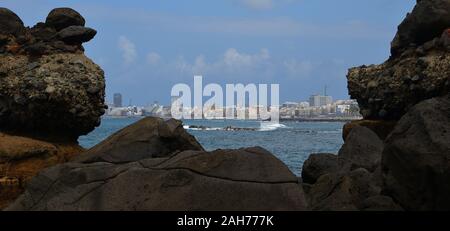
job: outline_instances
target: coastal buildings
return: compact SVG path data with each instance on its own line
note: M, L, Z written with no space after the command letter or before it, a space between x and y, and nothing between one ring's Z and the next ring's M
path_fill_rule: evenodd
M113 103L114 107L118 108L121 107L122 107L122 95L119 93L115 93L113 96Z
M298 119L302 120L327 119L333 120L334 119L340 120L341 119L357 119L361 118L359 111L358 103L354 100L336 100L335 102L331 96L319 95L312 95L308 101L293 102L293 101L286 102L280 105L279 112L279 118L284 119L293 120ZM156 101L152 104L145 106L139 106L131 105L127 107L120 106L123 97L119 94L114 94L114 103L109 105L109 107L104 116L119 117L129 117L150 116L166 118L171 117L171 107L162 105ZM209 118L224 119L230 113L234 114L234 118L238 116L238 110L245 114L245 118L248 119L255 118L251 115L257 114L263 109L259 107L248 108L244 107L233 107L215 108L215 107L203 109L204 118ZM194 108L192 109L188 109L190 114L194 115L196 111L201 110L198 108ZM172 98L171 101L176 100L176 98Z
M309 105L312 107L319 107L327 105L332 104L333 100L334 99L330 96L322 95L311 95L309 99Z
M313 95L309 98L311 102L298 102L300 103L287 102L283 104L280 109L280 118L283 119L347 119L357 119L361 117L359 113L359 108L357 102L354 100L342 100L332 101L332 97L330 96Z

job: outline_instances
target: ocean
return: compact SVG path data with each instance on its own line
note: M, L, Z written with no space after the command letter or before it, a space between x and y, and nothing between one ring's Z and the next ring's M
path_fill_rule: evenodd
M293 173L300 175L303 163L311 153L337 153L343 143L342 136L342 132L343 122L302 122L288 121L277 124L273 124L265 122L242 120L184 120L183 123L186 130L193 135L206 150L211 151L217 149L235 149L243 147L260 146L270 151L288 166ZM103 118L101 125L88 135L79 138L80 145L86 148L90 148L122 128L139 120L141 118Z

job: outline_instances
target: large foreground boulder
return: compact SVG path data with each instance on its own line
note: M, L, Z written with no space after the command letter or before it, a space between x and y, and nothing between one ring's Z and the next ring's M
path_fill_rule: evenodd
M382 167L384 178L384 193L391 196L406 209L413 210L450 210L450 115L450 95L443 97L430 99L420 103L411 109L398 123L394 130L386 140L386 146L383 152L382 163Z
M284 164L264 149L258 147L235 150L219 150L211 152L197 151L185 151L166 158L150 158L124 164L118 164L103 162L98 162L86 164L73 162L54 167L42 172L29 183L25 192L8 210L140 210L178 210L182 211L215 210L249 211L260 210L302 210L307 209L302 189L296 178Z
M182 211L211 210L305 210L306 204L302 188L297 178L284 164L268 151L258 147L233 150L218 150L211 152L206 152L195 139L184 130L180 121L172 119L167 120L151 117L147 117L117 132L73 161L44 170L29 182L23 195L7 209L12 210L165 210L178 210Z

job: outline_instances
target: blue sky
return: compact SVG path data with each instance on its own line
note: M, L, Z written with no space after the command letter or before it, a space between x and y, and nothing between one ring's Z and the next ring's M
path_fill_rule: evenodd
M336 98L348 98L345 77L348 68L359 65L382 63L389 55L389 46L398 25L415 4L415 0L216 0L162 0L140 1L136 0L118 1L105 0L89 1L85 0L71 1L49 0L3 0L0 5L9 8L18 14L27 26L32 26L39 21L44 21L49 11L57 7L72 7L84 15L88 26L98 30L97 36L85 46L86 54L105 70L107 85L107 101L111 101L113 92L122 92L125 101L143 105L157 100L166 104L170 102L170 90L175 83L192 84L194 74L203 75L203 83L256 83L280 83L280 101L298 101L307 99L310 94L322 92L324 86L328 85L328 93Z

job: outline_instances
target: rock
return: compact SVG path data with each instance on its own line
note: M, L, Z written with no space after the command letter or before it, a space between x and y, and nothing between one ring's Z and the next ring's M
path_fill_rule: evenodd
M60 54L45 55L37 59L32 58L22 55L0 55L0 72L4 72L4 77L0 78L0 104L3 108L0 114L0 129L17 134L48 139L62 139L74 141L81 135L87 134L100 124L100 116L104 113L105 103L104 105L105 86L104 73L102 69L82 54ZM94 94L87 90L94 85L100 90ZM74 115L69 111L78 105L78 112L84 112ZM24 68L32 63L36 67L32 69Z
M22 21L15 13L10 10L6 8L0 7L0 34L4 35L8 35L11 34L15 36L16 36L22 33L24 29L24 25Z
M65 42L71 44L79 44L90 41L95 36L97 32L93 29L81 26L70 26L66 28L59 31L57 35Z
M40 171L46 168L57 164L66 162L84 150L76 143L52 143L45 141L25 137L15 136L0 132L0 209L4 208L11 203L24 191L24 187L32 177L33 177Z
M5 8L0 8L0 22L2 22L0 26L0 54L25 55L40 57L38 56L60 53L83 53L84 49L81 44L90 40L96 35L96 31L90 28L84 27L85 21L81 15L75 11L69 8L58 8L51 11L45 23L40 22L31 28L23 26L23 23L18 16L11 11Z
M303 164L302 173L301 172L303 183L314 184L319 177L323 175L337 171L337 155L333 154L320 153L318 154L311 154L308 158Z
M446 0L427 0L425 1L417 1L417 4L412 11L398 27L398 31L391 45L392 46L391 51L392 55L399 55L412 44L421 45L428 41L440 36L443 30L450 27L450 1Z
M442 97L435 98L421 102L412 108L407 114L403 116L387 139L382 158L382 166L384 186L383 193L391 197L407 210L450 210L450 141L450 95Z
M392 55L384 64L357 67L350 69L347 76L349 93L352 99L357 99L363 118L373 120L399 120L411 107L424 100L444 95L450 92L450 50L445 44L447 31L450 26L450 0L429 0L419 2L412 12L399 27L397 35L392 44Z
M372 173L379 166L383 149L383 143L374 132L369 129L365 127L359 126L355 126L351 131L346 140L346 141L339 151L338 156L338 165L340 171L351 171L358 168L364 168Z
M46 20L45 24L53 27L58 31L59 31L70 26L84 26L85 24L85 19L76 11L70 8L56 8L51 11L47 17Z
M374 196L370 197L363 201L362 206L362 210L367 211L403 211L403 209L397 204L391 198L387 196L377 195L378 196Z
M345 124L343 128L343 140L345 141L352 129L357 126L362 126L368 128L377 134L380 139L384 140L393 129L397 121L372 120L355 120L357 121L352 121Z
M363 203L367 198L378 195L379 191L371 183L371 175L367 170L360 168L344 174L342 173L333 173L324 175L320 177L310 190L309 194L309 209L317 211L353 211L363 209Z
M128 163L109 163L105 162L85 163L78 163L74 162L56 166L42 172L29 183L24 194L10 206L6 210L82 210L86 211L117 210L140 210L153 211L157 210L196 211L253 211L304 210L306 206L302 188L297 181L297 177L280 161L264 149L258 147L235 150L219 150L211 152L199 151L184 151L168 157L160 158L150 158Z
M203 149L193 136L188 133L183 129L182 122L174 119L170 119L166 121L160 118L152 117L147 117L119 131L89 150L76 160L84 163L97 162L101 162L120 163L136 161L142 159L148 158L165 157L180 151L191 150L202 151Z
M450 91L450 86L446 83L450 78L450 53L442 49L441 50L426 54L421 60L414 56L392 59L380 65L365 67L359 67L350 69L347 76L349 93L353 99L357 99L361 109L361 113L365 119L376 120L398 120L413 106L423 100L443 95ZM367 88L367 82L377 78L379 84L377 88ZM427 60L424 66L423 60Z

